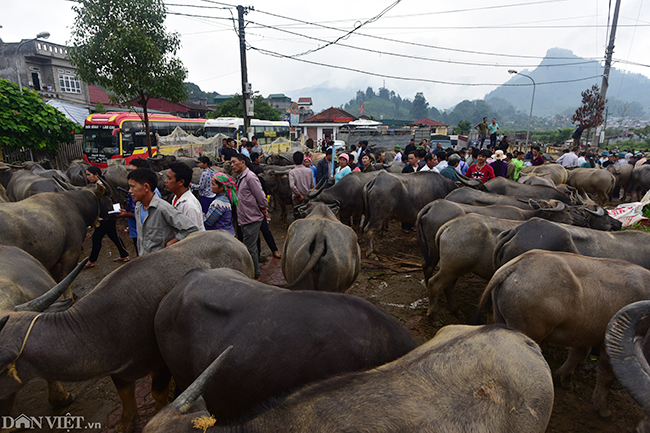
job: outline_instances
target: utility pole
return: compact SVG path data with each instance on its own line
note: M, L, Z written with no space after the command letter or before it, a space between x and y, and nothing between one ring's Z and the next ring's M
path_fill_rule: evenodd
M248 82L247 73L246 50L244 16L253 7L246 8L241 5L237 6L238 14L240 49L241 76L242 82L242 95L244 130L243 132L245 137L248 137L248 132L250 124L250 119L248 115L248 103L251 87Z
M608 87L608 83L612 57L614 48L615 37L620 7L620 0L617 0L616 2L609 42L606 51L606 55L605 66L601 88L600 97L600 101L605 101ZM596 125L594 125L594 131L592 139L592 146L595 142L597 146L599 142L598 131Z

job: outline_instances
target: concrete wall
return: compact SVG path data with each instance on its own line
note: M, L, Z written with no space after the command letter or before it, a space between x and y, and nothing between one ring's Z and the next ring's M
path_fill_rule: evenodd
M28 42L22 45L16 54L19 43L0 43L0 77L8 80L17 83L16 62L21 75L21 83L24 88L35 90L46 100L54 99L91 109L89 98L88 87L86 83L80 80L80 93L65 92L60 83L59 76L76 76L76 70L67 58L67 47L39 40ZM32 79L32 73L37 74L40 84L40 91L34 88L39 84Z

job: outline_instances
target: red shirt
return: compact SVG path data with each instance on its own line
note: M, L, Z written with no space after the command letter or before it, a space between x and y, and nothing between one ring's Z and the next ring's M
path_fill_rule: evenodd
M536 158L532 158L531 160L531 164L534 166L544 165L545 163L545 161L542 155L541 154Z
M490 180L495 178L495 174L493 169L490 165L486 163L480 170L478 167L478 163L476 164L472 164L469 168L466 174L467 177L473 178L481 180L481 182L485 183Z

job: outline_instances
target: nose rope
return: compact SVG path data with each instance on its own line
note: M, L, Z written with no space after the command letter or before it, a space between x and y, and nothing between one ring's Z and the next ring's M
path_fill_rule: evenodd
M18 376L16 367L16 363L19 358L23 352L25 345L36 321L43 313L41 313L35 316L30 325L25 336L21 347L18 356L0 372L1 373L6 370L8 376L13 378L22 384L22 382Z

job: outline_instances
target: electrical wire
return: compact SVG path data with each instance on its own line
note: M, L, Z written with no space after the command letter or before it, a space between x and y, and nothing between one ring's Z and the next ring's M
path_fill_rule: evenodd
M360 24L350 31L330 42L329 42L322 46L314 49L308 50L304 52L293 55L293 57L299 57L307 55L321 50L332 45L336 44L343 39L348 37L362 27L368 24L373 23L377 21L388 12L403 0L396 0L395 2L386 8L377 15L371 18Z
M502 57L540 59L569 60L574 59L570 57L558 56L545 57L547 56L540 56L522 55L498 53L459 49L419 43L403 41L395 39L362 33L357 32L356 35L389 42L401 43L407 45L455 52ZM256 12L275 17L332 30L345 31L338 28L293 18L272 13L259 10L254 10ZM584 59L588 60L600 60L602 57L593 57Z
M312 61L300 58L293 57L272 51L250 46L250 49L260 52L262 54L278 58L284 58L314 65L360 73L366 75L406 81L426 82L438 84L473 87L482 86L526 87L534 85L531 83L524 83L520 84L508 83L464 83L435 80L422 78L404 77L378 73L347 67ZM577 79L567 80L561 80L546 82L537 82L536 85L560 84L565 83L584 81L602 77L603 74L599 75Z
M498 67L503 68L507 67L516 68L538 67L539 65L500 64L459 61L431 58L400 53L396 53L376 50L368 48L363 48L351 45L339 43L338 46L377 54L384 55L434 62L471 66L490 67ZM301 36L305 38L321 42L327 42L326 40L275 27L251 21L247 21L251 24L297 36ZM568 66L588 64L596 62L595 60L586 60L577 62L543 65L547 67ZM294 58L299 57L295 55L288 56Z

